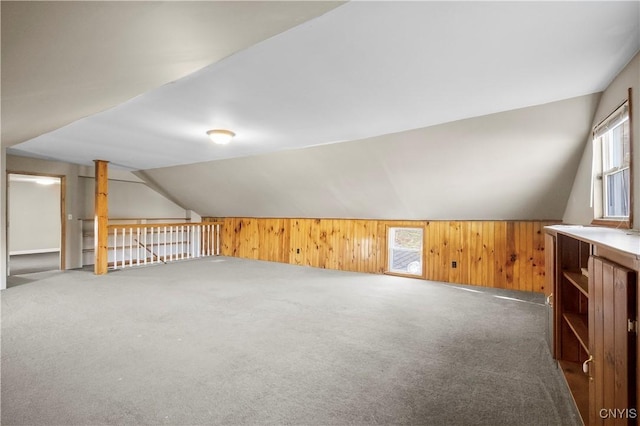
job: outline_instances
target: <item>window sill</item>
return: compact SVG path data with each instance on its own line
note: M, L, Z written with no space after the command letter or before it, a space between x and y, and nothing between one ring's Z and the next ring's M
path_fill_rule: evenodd
M384 274L387 275L402 277L409 278L425 279L423 274L419 275L407 274L385 271Z
M601 219L594 219L591 223L591 225L598 226L623 229L631 229L631 226L629 220L625 220L605 219L599 218Z

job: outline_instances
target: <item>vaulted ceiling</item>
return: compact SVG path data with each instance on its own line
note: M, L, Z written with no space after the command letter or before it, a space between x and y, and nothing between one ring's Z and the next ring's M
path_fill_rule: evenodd
M6 147L37 137L84 118L110 109L161 86L175 81L317 16L340 5L340 2L278 2L256 1L169 2L147 1L136 2L50 1L1 1L0 6L1 15L2 95L2 142ZM54 148L58 153L54 157L63 158L65 153L62 148ZM85 136L87 144L92 144L95 138Z
M640 48L640 3L636 2L225 2L2 2L2 140L12 153L90 165L93 159L109 160L114 166L134 170L181 205L207 215L433 218L557 218L564 207L598 96ZM212 146L204 133L211 128L229 128L238 134L230 146ZM501 188L511 207L478 208L479 195L496 189ZM189 187L195 181L218 196L197 198ZM557 149L554 161L543 161L543 153ZM380 207L386 200L395 202L394 208ZM518 160L505 166L506 154ZM444 184L445 191L427 189ZM562 179L555 187L550 179Z

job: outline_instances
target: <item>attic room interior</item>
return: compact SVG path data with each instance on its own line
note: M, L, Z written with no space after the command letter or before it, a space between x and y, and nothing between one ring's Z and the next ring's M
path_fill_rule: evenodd
M640 341L637 337L640 272L640 70L640 1L505 2L267 1L24 2L0 1L1 28L0 279L1 319L1 425L100 424L266 424L583 425L637 424L640 393Z

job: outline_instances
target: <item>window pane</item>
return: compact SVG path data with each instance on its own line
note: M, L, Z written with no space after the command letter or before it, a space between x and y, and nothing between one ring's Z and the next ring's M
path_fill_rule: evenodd
M630 152L629 148L630 144L629 131L628 127L630 121L626 120L612 129L606 140L610 146L609 150L610 154L606 167L607 170L615 167L624 167L629 164L630 156Z
M630 189L631 145L629 111L627 102L615 111L594 129L594 161L600 156L600 161L594 163L592 184L600 183L593 187L594 193L599 192L602 197L602 203L596 203L594 211L597 218L607 218L620 220L629 218L631 196Z
M421 258L422 256L420 251L395 249L392 250L391 271L410 274L421 275Z
M630 162L630 143L629 120L625 120L609 131L602 136L603 152L603 170L605 171L628 166Z
M614 162L614 141L612 137L612 132L610 131L602 136L603 152L603 171L607 171L611 170L615 167Z
M627 118L627 120L621 124L621 136L623 153L623 157L621 167L629 167L631 159L630 142L630 122Z
M610 141L611 139L611 167L620 167L622 164L623 151L622 148L622 127L618 126L612 130Z
M396 228L395 231L394 243L394 247L400 248L411 249L421 249L422 245L422 229L412 229Z
M624 169L624 170L614 173L605 176L607 196L606 213L607 217L629 217L629 186L630 176L629 169Z

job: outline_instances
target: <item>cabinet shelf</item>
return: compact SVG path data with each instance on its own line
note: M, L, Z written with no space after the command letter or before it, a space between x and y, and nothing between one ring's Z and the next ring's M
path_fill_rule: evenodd
M574 362L559 360L559 365L564 373L565 379L571 391L572 396L580 414L583 420L588 420L589 416L589 380L588 375L584 374L582 370L582 364Z
M582 273L578 272L563 271L563 276L572 284L583 294L587 297L589 297L588 290L588 277L584 276Z
M589 334L588 325L588 316L585 314L581 314L565 312L563 315L565 321L576 336L580 344L587 354L589 353L589 343L588 338Z

